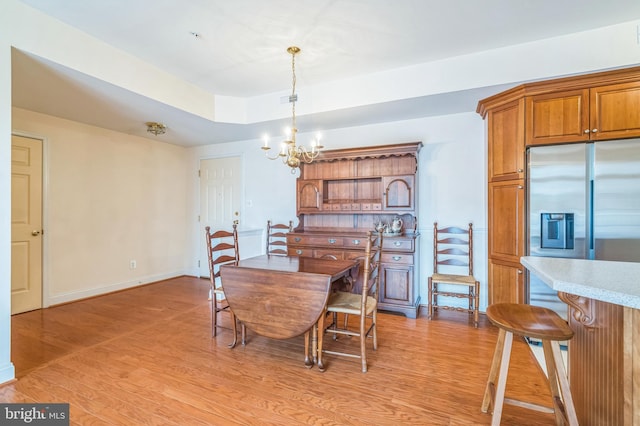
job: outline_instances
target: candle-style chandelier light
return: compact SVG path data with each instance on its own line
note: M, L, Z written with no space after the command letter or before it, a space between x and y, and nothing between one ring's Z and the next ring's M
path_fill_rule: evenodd
M320 145L320 138L317 134L316 139L312 140L310 149L296 145L296 135L298 131L296 124L296 110L295 108L297 99L296 88L295 59L296 55L302 50L296 46L292 46L286 49L292 58L292 93L288 100L292 106L292 124L290 129L287 129L287 139L281 143L280 151L274 156L269 156L269 141L267 136L264 137L264 144L262 148L265 152L266 157L271 160L281 158L284 164L288 165L291 169L291 173L294 175L302 162L310 163L317 158L320 152L324 147Z

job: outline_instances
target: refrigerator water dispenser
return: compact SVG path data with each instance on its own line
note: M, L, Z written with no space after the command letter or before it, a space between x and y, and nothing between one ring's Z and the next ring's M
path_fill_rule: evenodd
M562 249L574 249L574 213L541 213L541 248Z

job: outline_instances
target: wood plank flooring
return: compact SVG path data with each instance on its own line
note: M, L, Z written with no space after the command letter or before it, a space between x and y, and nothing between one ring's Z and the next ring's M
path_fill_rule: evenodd
M433 322L421 317L415 320L392 314L379 314L379 351L369 350L369 372L360 373L359 360L326 355L327 372L303 367L303 337L282 341L271 340L249 333L247 346L228 349L231 332L223 329L215 339L210 335L210 305L207 300L209 280L182 277L129 290L12 317L12 357L18 380L0 387L0 402L70 402L71 425L281 425L298 424L321 425L451 425L490 424L490 416L480 411L485 384L498 331L482 317L479 330L474 328L469 317L458 312L441 312ZM517 340L514 344L507 396L549 405L549 394L544 377L524 342ZM503 415L503 425L554 425L553 416L506 405ZM228 314L220 318L228 323Z

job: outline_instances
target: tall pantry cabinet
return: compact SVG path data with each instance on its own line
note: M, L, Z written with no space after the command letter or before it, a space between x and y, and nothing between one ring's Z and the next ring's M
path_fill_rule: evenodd
M598 141L640 137L640 67L625 69L521 85L480 101L476 111L487 121L488 165L488 303L512 302L525 303L527 294L524 269L520 263L520 257L527 254L527 201L526 149L530 146Z

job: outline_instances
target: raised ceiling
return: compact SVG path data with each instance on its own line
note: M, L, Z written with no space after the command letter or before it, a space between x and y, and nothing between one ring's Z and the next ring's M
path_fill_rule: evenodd
M310 87L349 78L356 82L358 77L444 59L583 31L629 21L640 17L640 2L636 0L612 0L585 4L584 0L540 0L534 1L486 0L481 2L464 0L234 0L67 0L60 2L45 0L20 0L25 4L214 94L244 98L286 91L291 86L290 63L285 48L294 44L301 46L303 51L298 61L298 86ZM144 97L25 52L14 50L12 55L13 73L13 105L40 112L128 133L145 135L140 123L151 119L166 122L170 129L162 140L183 145L198 145L256 138L265 128L280 129L281 121L241 124L213 122ZM300 117L299 128L310 122L326 129L474 110L478 100L505 87L485 87L467 91L419 97Z

